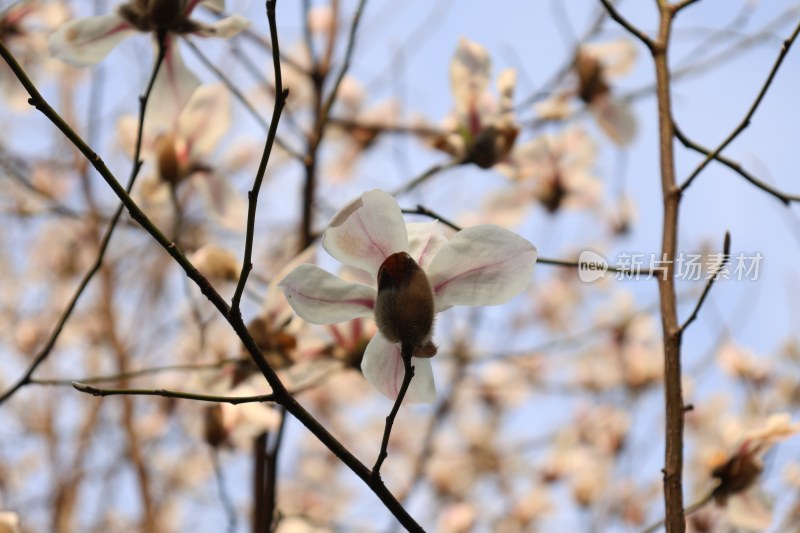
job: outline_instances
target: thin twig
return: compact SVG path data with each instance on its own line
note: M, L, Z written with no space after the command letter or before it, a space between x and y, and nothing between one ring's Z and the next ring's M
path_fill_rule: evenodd
M112 374L71 379L30 379L29 385L54 386L71 386L75 382L86 384L125 380L138 377L155 374L169 372L194 371L211 370L218 369L231 364L241 364L249 360L238 358L228 358L217 362L202 364L197 364L175 365L147 368L138 370Z
M712 150L703 146L688 138L679 127L676 122L673 125L676 138L686 147L699 153L708 156L713 156L713 158L737 173L750 183L781 201L787 206L792 202L800 202L800 195L794 195L785 193L760 180L745 170L739 162L732 160L721 154L714 154Z
M259 395L236 397L231 397L215 395L210 395L163 389L147 389L127 388L121 389L101 388L78 382L73 382L71 386L78 391L100 397L120 395L129 396L155 396L180 399L185 399L204 402L217 403L227 403L233 405L248 403L276 402L274 393Z
M212 447L210 449L211 460L217 483L218 491L221 502L227 518L227 529L228 533L235 533L237 529L237 514L236 507L227 490L225 482L224 471L220 462L219 452L216 448Z
M537 263L555 266L580 269L587 268L594 270L625 274L642 275L648 278L656 277L657 272L662 272L664 268L649 269L618 266L605 263L595 262L586 262L538 257ZM423 206L418 204L415 209L401 209L402 213L422 215L437 220L455 231L461 231L463 228L443 217L437 213Z
M685 515L688 516L699 510L712 501L713 495L713 491L709 491L704 497L692 504L686 507L684 510ZM642 533L656 533L665 523L665 519L662 519L657 522L652 524L640 532Z
M276 94L272 117L265 145L256 175L252 189L248 194L249 205L243 265L231 304L231 312L239 315L241 298L250 272L252 268L252 253L255 229L255 219L257 207L258 197L276 136L277 128L284 105L288 96L288 90L283 90L280 61L280 54L275 10L276 6L276 0L267 0L267 11L272 43Z
M96 259L84 275L69 302L59 318L57 323L44 345L35 357L23 376L4 393L0 397L0 405L24 386L30 383L34 372L46 359L52 351L62 331L73 312L81 296L101 266L115 229L121 217L124 207L122 202L116 209L108 225L97 252ZM159 51L148 83L144 92L139 98L140 106L138 126L132 169L126 186L124 190L126 194L130 193L143 163L140 159L146 107L156 76L165 57L166 50L159 39ZM4 46L0 46L0 55L13 67L10 62L16 62L11 54ZM40 95L36 96L31 93L30 104L36 106L42 100ZM19 72L25 73L20 67Z
M330 111L336 100L340 86L346 74L349 69L355 46L357 32L366 2L366 0L360 0L352 19L352 24L349 32L347 46L343 62L335 79L330 93L322 107L320 116L316 124L318 128L327 122Z
M464 163L464 161L459 159L455 159L444 163L435 164L420 175L391 193L393 196L397 196L408 193L435 175L439 173L458 166Z
M404 376L392 409L387 417L379 454L371 473L374 479L380 479L380 470L383 463L388 456L388 446L390 437L394 422L400 407L409 387L415 372L414 368L411 361L414 347L404 343L401 347L401 356L403 360L404 368Z
M706 157L686 179L680 187L681 192L685 191L704 168L749 126L752 118L766 94L772 83L791 46L800 33L800 21L790 36L790 37L784 40L779 53L768 76L750 107L742 120L726 138L712 151Z
M632 24L624 17L620 13L613 4L612 0L600 0L603 5L608 11L610 17L622 26L632 35L638 39L652 52L655 46L654 41L644 32Z
M696 318L705 300L718 276L719 272L730 260L730 232L726 232L723 244L723 254L721 262L716 266L714 271L709 271L710 276L708 279L704 289L691 314L680 327L681 334Z
M699 1L700 0L683 0L676 3L671 6L674 13L676 14L680 11Z

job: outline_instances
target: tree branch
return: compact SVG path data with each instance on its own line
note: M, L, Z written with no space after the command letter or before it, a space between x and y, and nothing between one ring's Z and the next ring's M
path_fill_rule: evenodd
M199 394L187 392L164 389L148 389L126 388L121 389L101 388L78 382L73 382L72 385L74 389L80 392L100 397L120 395L131 396L157 396L169 398L185 399L204 402L217 403L227 403L233 405L248 403L276 402L274 393L263 395L233 397Z
M785 40L769 74L756 97L742 120L726 138L713 150L705 158L686 179L680 187L681 192L685 191L708 164L712 160L726 148L743 131L749 126L752 118L766 94L774 79L790 48L800 32L800 23L798 23L791 35Z
M653 40L644 32L631 23L616 9L611 0L600 0L603 5L608 11L610 17L626 29L630 34L638 39L652 52L654 50L655 44Z
M744 169L740 163L732 160L720 154L714 154L713 151L695 142L687 137L679 127L677 123L673 120L673 126L676 137L685 147L707 156L713 156L713 158L737 173L749 182L760 189L778 199L786 205L791 203L800 201L800 195L793 195L782 192L757 178Z
M680 327L680 332L683 333L686 329L697 317L700 310L716 279L720 269L730 261L730 233L726 231L723 244L723 256L720 264L715 267L717 271L713 272L710 272L711 277L708 279L704 289L695 307L690 315Z

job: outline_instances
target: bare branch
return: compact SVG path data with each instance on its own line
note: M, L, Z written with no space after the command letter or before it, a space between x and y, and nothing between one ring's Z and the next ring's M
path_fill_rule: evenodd
M717 265L715 265L714 270L709 272L710 277L708 279L705 287L695 307L690 315L680 327L681 334L696 318L705 300L718 276L717 275L722 268L724 266L730 261L730 233L726 231L723 244L723 256L721 262Z
M654 50L655 44L653 40L644 32L635 26L624 17L620 13L613 4L611 0L600 0L608 12L610 17L622 26L632 35L642 42L651 52Z
M231 304L230 312L239 316L241 299L249 274L252 269L252 252L255 228L255 219L257 207L258 197L276 136L280 116L288 96L288 90L283 90L280 61L280 53L275 12L276 0L267 0L267 14L271 34L273 62L276 94L272 117L264 148L252 189L248 194L249 205L244 255L242 268Z
M708 164L712 160L718 155L750 125L751 120L771 85L790 48L800 33L800 21L790 36L783 43L780 51L767 78L758 93L755 99L742 120L726 138L713 150L705 158L686 179L680 187L681 192L685 191Z
M216 403L228 403L234 405L246 403L276 402L274 393L264 395L260 395L237 397L230 397L214 395L209 395L164 389L146 389L128 388L120 389L100 388L88 384L77 382L72 383L73 388L80 392L100 397L119 395L130 396L157 396L170 398L185 399L196 401Z

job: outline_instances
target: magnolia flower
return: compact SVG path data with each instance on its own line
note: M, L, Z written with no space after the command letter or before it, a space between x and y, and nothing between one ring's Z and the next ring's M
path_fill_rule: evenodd
M11 3L11 5L0 10L0 39L11 51L29 74L37 79L41 67L46 71L52 71L53 66L46 56L47 46L47 35L69 18L68 8L60 3L29 0ZM19 110L31 108L27 103L28 95L6 64L0 65L0 91L2 91L4 103Z
M336 214L323 235L322 244L329 254L347 265L365 270L377 284L377 288L364 284L345 281L311 264L302 264L287 275L280 284L291 306L300 317L313 324L331 324L362 316L375 315L378 330L366 348L361 366L365 378L388 398L396 399L404 374L401 343L413 348L415 373L405 399L411 403L431 403L435 398L435 389L430 360L436 349L431 340L433 332L433 315L456 305L497 305L505 302L522 291L528 284L537 256L535 246L513 233L493 225L477 226L460 231L448 240L443 237L436 222L405 225L397 202L386 192L376 190L363 194L359 199Z
M445 128L452 132L434 140L435 147L460 159L474 163L482 168L490 168L507 155L511 149L519 131L513 113L513 93L516 81L516 72L512 69L504 69L497 78L499 100L487 91L491 73L491 59L486 49L479 44L462 37L450 64L450 79L456 114L445 121Z
M237 34L250 24L244 17L237 15L230 16L209 25L188 18L199 4L220 11L224 9L224 0L130 0L117 6L115 12L105 15L76 19L61 26L50 38L50 49L52 55L64 61L78 65L89 65L100 61L124 38L136 32L153 33L156 39L161 39L165 50L164 62L155 80L150 99L148 118L166 126L170 125L199 85L198 79L184 64L175 41L175 36L191 34L203 37L214 37L227 38Z
M385 100L374 105L368 106L366 90L361 82L351 76L345 76L340 85L335 108L336 121L331 124L330 131L327 138L334 144L331 160L325 171L333 182L340 183L349 179L355 174L355 169L363 154L377 142L384 130L398 125L399 109L397 102L393 100Z
M761 492L758 481L764 469L763 457L774 445L800 433L800 423L792 422L791 415L783 413L770 415L761 427L742 433L739 440L740 444L725 462L714 468L711 474L716 480L717 484L712 493L713 499L717 505L726 509L727 521L730 526L753 531L763 531L770 527L772 520L771 504L765 494Z
M541 120L563 120L575 113L568 102L574 96L582 100L601 128L616 145L621 146L628 146L636 134L636 120L628 104L614 97L612 93L611 79L625 74L631 70L636 58L636 49L629 40L621 39L602 43L582 44L576 51L572 67L577 81L576 89L561 93L536 105L536 110Z
M170 187L175 187L179 192L188 185L200 193L214 218L219 224L228 229L237 230L244 226L247 209L245 200L229 183L227 168L216 168L208 163L210 156L230 127L231 117L229 92L222 84L201 86L193 95L179 116L173 128L164 132L158 132L146 126L143 135L142 157L155 161L155 175L141 179L141 193L145 204L169 205ZM130 116L119 120L118 133L123 149L132 156L134 151L138 122L136 118Z
M597 151L594 142L581 127L571 127L556 135L543 135L529 142L515 147L505 160L496 166L498 171L519 184L506 195L492 199L489 206L510 213L524 210L530 201L538 201L549 213L555 213L564 208L591 208L597 206L602 198L602 184L592 173Z

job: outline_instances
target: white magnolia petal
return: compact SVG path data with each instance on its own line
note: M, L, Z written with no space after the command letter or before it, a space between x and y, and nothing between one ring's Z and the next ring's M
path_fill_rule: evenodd
M377 291L372 287L357 283L347 282L314 265L308 264L301 264L291 272L279 283L289 303L298 315L308 322L321 325L343 322L354 318L372 315Z
M169 36L164 40L167 48L165 56L154 83L148 104L146 119L156 125L169 130L174 126L179 115L184 107L200 84L194 73L188 69L182 59L176 38Z
M507 68L500 73L497 79L497 87L500 98L500 102L499 106L501 111L510 111L513 107L513 100L517 77L516 70L512 68Z
M241 230L246 226L248 205L242 194L235 190L224 176L214 172L198 172L192 176L191 183L199 190L215 221L225 228L235 231Z
M441 224L437 221L430 222L419 222L406 224L409 244L409 253L419 266L425 269L441 247L447 240L441 229Z
M303 263L310 263L315 262L316 250L315 245L309 246L280 269L268 286L263 308L263 315L267 317L269 323L277 325L285 323L290 319L292 314L285 296L282 290L279 290L279 284L290 272Z
M628 104L614 99L606 95L593 100L590 106L590 110L596 119L598 124L614 143L621 147L625 147L631 143L635 136L637 128L636 119Z
M236 35L251 25L249 20L239 14L235 14L218 21L212 25L202 26L195 32L198 35L205 37L229 38Z
M209 154L230 127L231 117L230 95L228 89L222 84L201 85L193 94L178 118L178 134L187 141L191 156L203 156Z
M727 503L727 514L728 522L731 527L748 531L766 531L771 527L773 520L772 504L767 498L765 494L761 492L758 486L753 486L746 490L730 497Z
M329 254L343 263L367 271L376 279L379 267L388 256L401 251L408 251L408 239L402 213L395 199L384 191L374 190L365 193L334 216L324 234L322 241L323 246Z
M379 391L392 400L396 399L404 377L405 371L399 344L389 342L382 334L377 332L367 346L361 364L362 371L366 379ZM414 368L414 374L404 399L403 403L433 403L436 398L436 393L430 359L426 358L412 358L412 364Z
M635 44L628 39L623 38L602 43L592 43L581 45L581 51L586 53L599 60L603 63L604 74L617 77L628 73L634 66L637 55L637 49Z
M64 24L49 37L49 49L52 56L67 62L78 65L87 65L95 63L101 60L121 41L126 37L136 32L131 25L116 13L105 15L75 19Z
M456 108L459 114L465 114L474 106L478 97L488 88L491 70L491 59L486 49L481 45L462 37L459 41L458 46L450 64L450 82Z
M518 294L528 286L537 255L536 248L527 240L512 232L494 225L480 225L460 231L443 246L428 267L427 272L439 310L451 305L469 305L476 306L502 304Z

